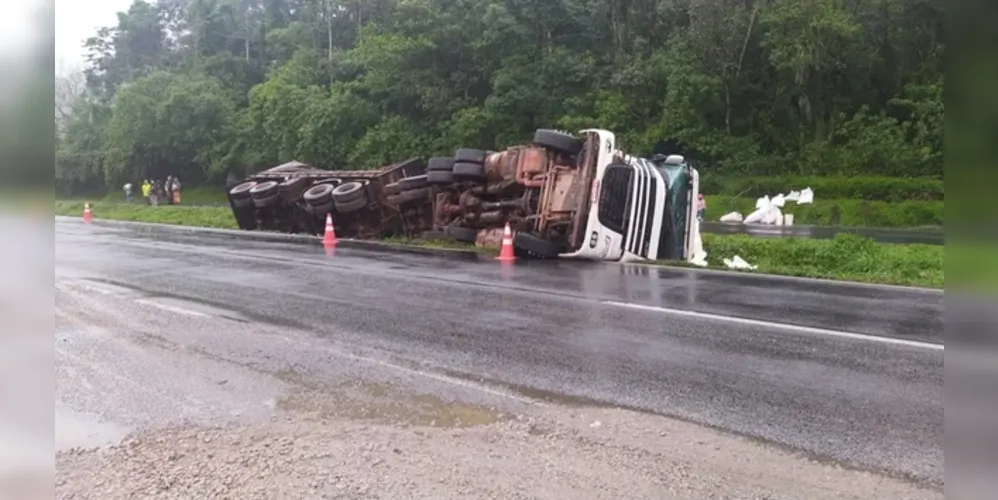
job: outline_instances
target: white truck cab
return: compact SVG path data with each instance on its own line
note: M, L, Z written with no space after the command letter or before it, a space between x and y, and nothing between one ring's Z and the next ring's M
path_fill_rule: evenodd
M586 138L599 141L599 153L590 166L596 170L588 198L589 207L585 231L586 241L576 250L562 254L561 257L599 260L634 261L667 259L691 261L701 250L698 221L696 215L696 202L699 191L698 172L681 155L671 155L658 162L629 155L617 149L614 133L599 129L587 129L579 133Z

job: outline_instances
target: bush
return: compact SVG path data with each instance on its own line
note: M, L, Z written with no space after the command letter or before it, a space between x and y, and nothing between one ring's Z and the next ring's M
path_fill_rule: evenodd
M730 178L714 178L706 175L701 181L700 191L706 194L719 194L757 198L767 195L772 196L778 194L810 187L814 190L816 198L833 199L853 199L871 201L897 202L906 201L944 201L944 186L942 180L931 178L856 177L811 177L789 176Z
M727 236L704 234L703 238L709 261L715 266L722 265L722 259L739 255L749 263L759 266L756 272L796 276L847 280L899 285L922 286L941 288L944 282L943 257L943 246L911 244L898 245L877 243L868 238L841 234L832 239L782 238L778 239L758 238L747 236Z
M799 205L788 201L782 212L794 214L794 224L799 225L900 228L942 226L944 219L944 203L940 201L907 201L894 203L881 201L871 201L850 199L840 200L819 198L813 204ZM707 206L707 221L715 221L723 215L732 211L739 211L744 217L755 210L756 198L719 196L706 196Z

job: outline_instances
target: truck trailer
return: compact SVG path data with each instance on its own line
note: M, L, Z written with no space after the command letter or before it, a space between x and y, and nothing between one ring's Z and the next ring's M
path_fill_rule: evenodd
M530 144L513 146L499 152L466 148L458 149L452 157L433 157L424 163L417 159L370 171L326 171L295 163L268 169L228 189L229 197L240 228L319 233L325 213L333 213L338 235L365 239L394 234L435 239L451 239L481 246L498 245L503 229L508 223L514 232L513 245L519 256L544 259L563 258L622 261L655 260L692 260L701 250L696 208L699 180L697 171L681 155L657 156L647 160L618 150L613 132L591 128L576 134L539 128ZM363 190L363 202L353 199Z

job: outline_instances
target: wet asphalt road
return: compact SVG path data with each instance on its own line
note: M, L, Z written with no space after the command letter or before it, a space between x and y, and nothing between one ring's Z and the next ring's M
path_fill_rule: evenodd
M569 404L595 404L628 407L682 418L797 449L811 455L941 483L943 476L942 349L840 336L834 332L782 328L772 322L935 344L942 343L942 293L915 290L683 270L567 262L518 264L510 269L493 262L477 262L339 248L331 257L320 247L288 242L263 241L185 230L119 225L84 225L77 219L56 219L56 282L87 282L131 290L146 298L232 311L244 320L272 328L309 332L359 352L377 353L426 371L489 384L530 397Z

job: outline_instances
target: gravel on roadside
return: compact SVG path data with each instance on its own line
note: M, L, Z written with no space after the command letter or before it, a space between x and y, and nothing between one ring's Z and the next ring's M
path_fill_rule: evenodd
M61 499L380 499L702 499L776 499L875 498L942 499L942 492L869 473L823 464L747 440L678 421L624 411L562 408L536 416L507 417L498 423L462 428L403 426L298 414L259 424L206 428L191 426L142 431L113 446L89 450L73 449L57 454L56 498Z

